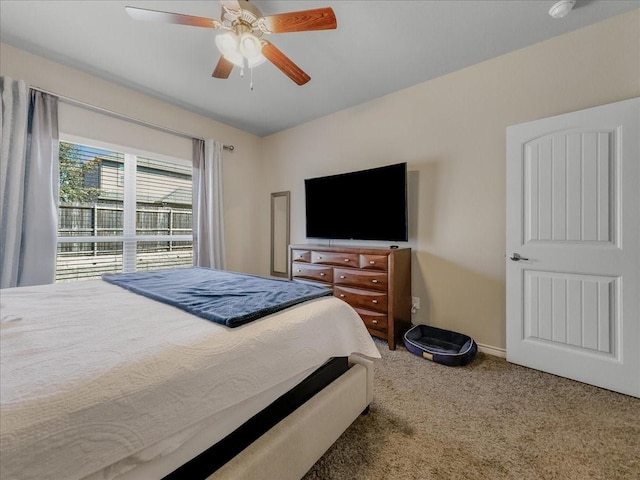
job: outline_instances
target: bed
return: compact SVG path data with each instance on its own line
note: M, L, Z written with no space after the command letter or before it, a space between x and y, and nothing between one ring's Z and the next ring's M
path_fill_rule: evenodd
M235 328L228 328L98 279L94 281L8 289L0 291L1 322L0 327L0 477L4 479L161 479L222 440L335 357L348 357L352 367L207 478L300 478L372 400L372 359L380 356L360 318L346 303L332 297L316 298Z

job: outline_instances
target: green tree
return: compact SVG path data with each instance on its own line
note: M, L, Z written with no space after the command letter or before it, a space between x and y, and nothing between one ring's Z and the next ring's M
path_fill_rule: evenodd
M95 203L101 194L101 188L86 186L85 178L93 173L97 175L100 162L100 158L94 158L89 160L84 158L80 146L64 142L59 143L60 190L59 197L61 203L72 203L76 202L87 203Z

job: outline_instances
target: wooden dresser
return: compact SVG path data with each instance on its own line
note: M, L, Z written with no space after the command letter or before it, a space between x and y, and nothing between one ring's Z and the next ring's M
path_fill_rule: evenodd
M389 349L394 350L401 337L410 326L411 320L411 248L390 249L386 248L357 248L342 246L323 246L302 244L290 246L289 256L291 264L290 275L293 280L316 283L331 286L335 297L342 299L351 305L359 314L371 335L388 340Z

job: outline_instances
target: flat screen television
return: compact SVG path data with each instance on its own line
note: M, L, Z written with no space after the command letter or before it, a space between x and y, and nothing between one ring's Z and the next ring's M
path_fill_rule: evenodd
M391 241L408 241L407 194L407 167L406 162L382 167L329 176L305 179L306 233L307 238L370 240Z

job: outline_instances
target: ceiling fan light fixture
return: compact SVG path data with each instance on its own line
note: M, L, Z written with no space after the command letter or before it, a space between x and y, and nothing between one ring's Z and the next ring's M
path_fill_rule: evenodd
M248 67L253 68L263 63L267 59L261 54L262 48L262 43L256 36L249 32L246 32L239 35L233 32L226 32L215 37L215 42L218 49L227 60L237 66L243 68L245 65L245 60Z

